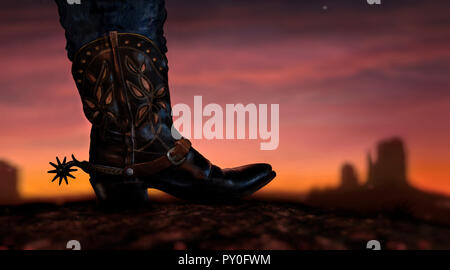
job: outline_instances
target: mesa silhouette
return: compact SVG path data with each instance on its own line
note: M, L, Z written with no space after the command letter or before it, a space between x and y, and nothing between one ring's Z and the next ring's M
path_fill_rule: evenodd
M450 224L450 198L444 195L430 192L423 191L412 186L408 178L407 155L402 138L391 138L378 142L376 160L368 153L367 160L368 171L367 180L363 183L358 179L358 175L353 165L349 163L345 163L342 167L341 172L341 180L340 185L336 188L330 188L322 190L312 190L308 195L306 199L306 204L316 207L339 210L344 210L362 213L376 213L391 214L395 217L407 216L440 223Z
M16 202L20 200L18 189L18 169L11 165L5 161L0 160L0 204L7 204Z

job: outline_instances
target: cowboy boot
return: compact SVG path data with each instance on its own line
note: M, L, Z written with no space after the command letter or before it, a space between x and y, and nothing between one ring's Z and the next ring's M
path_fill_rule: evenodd
M109 34L87 44L77 51L73 62L72 73L81 97L84 112L88 120L92 123L89 164L84 164L83 169L90 174L90 181L98 198L105 201L126 200L142 201L147 199L147 188L155 188L183 199L203 201L236 199L253 193L268 183L276 176L269 164L254 164L228 169L222 169L214 165L193 148L187 139L172 137L172 126L171 107L168 82L167 58L149 38L137 34L110 32Z

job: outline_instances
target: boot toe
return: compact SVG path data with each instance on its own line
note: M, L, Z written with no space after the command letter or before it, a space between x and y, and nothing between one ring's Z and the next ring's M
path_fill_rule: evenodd
M257 163L234 168L230 169L224 169L225 178L228 178L233 184L233 190L237 197L240 197L252 194L263 187L271 181L276 175L275 171L273 171L270 164L261 163Z

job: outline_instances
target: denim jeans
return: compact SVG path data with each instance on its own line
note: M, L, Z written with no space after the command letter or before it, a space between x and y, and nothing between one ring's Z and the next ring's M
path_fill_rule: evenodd
M163 53L167 53L166 42L164 36L163 27L167 14L165 8L165 0L81 0L81 4L69 4L67 0L55 0L57 4L60 17L60 22L64 29L67 42L66 49L70 60L72 60L77 50L85 44L102 36L111 31L115 31L129 33L135 33L143 35L153 40Z

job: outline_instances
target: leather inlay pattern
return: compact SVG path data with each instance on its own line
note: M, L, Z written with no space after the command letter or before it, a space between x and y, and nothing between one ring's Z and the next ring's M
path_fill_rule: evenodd
M83 102L83 109L88 120L95 126L102 130L108 130L121 133L126 137L134 124L135 134L134 147L138 150L146 150L150 151L154 149L148 149L160 134L162 124L170 128L172 123L170 107L170 99L167 80L167 61L152 41L145 37L136 34L118 33L117 46L122 75L126 86L122 86L114 71L114 60L111 45L108 37L102 37L82 47L77 53L73 62L72 73Z

